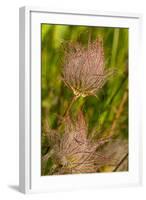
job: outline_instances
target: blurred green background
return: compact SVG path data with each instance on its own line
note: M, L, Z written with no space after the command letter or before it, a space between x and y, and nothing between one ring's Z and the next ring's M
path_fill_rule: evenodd
M64 48L68 42L79 42L86 46L90 34L93 41L98 38L102 38L104 47L105 59L105 68L116 68L117 72L105 85L102 90L97 93L98 98L91 96L79 99L73 104L71 112L74 117L81 107L88 124L89 133L95 134L94 137L97 137L101 134L111 134L111 131L114 131L116 135L120 135L121 137L128 138L128 74L128 29L124 28L114 28L82 26L64 25L56 25L42 24L41 27L41 105L42 113L41 111L42 127L42 155L44 155L46 151L43 126L45 120L47 120L48 124L51 129L56 129L60 118L64 113L68 105L72 98L73 94L65 85L61 79L61 74L64 58Z

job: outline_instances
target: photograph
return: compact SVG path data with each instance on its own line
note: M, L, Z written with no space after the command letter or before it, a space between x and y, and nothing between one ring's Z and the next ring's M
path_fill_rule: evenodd
M129 155L128 147L129 137L129 127L128 123L129 115L128 109L129 95L128 75L129 63L129 29L121 27L87 26L81 25L53 24L41 23L41 86L41 153L40 157L41 165L41 176L94 173L106 173L111 172L115 173L128 171Z

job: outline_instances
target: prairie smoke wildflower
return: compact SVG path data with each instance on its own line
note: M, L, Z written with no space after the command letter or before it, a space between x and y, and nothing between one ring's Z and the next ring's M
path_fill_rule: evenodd
M65 126L65 130L63 136L62 136L58 133L52 132L49 136L49 140L54 141L50 143L54 144L53 145L52 147L53 153L52 158L54 163L55 163L56 168L54 174L64 174L85 173L90 173L97 172L99 168L100 167L110 162L110 157L107 158L105 155L103 155L97 151L100 146L101 148L101 146L109 141L109 139L103 139L96 142L90 141L92 140L87 137L87 127L83 116L81 112L79 114L76 122L73 122L68 116L66 119ZM52 137L54 134L54 138Z
M85 97L91 95L97 96L96 95L97 91L101 88L102 88L108 79L113 74L114 70L112 69L109 70L105 69L104 52L102 42L98 40L97 40L93 42L88 41L88 46L87 48L78 43L76 44L69 44L68 48L69 49L65 51L65 59L63 71L63 80L67 87L71 89L76 97L83 96L81 97Z

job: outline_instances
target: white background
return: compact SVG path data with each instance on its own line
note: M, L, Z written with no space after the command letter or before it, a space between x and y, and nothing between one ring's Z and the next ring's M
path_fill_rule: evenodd
M19 86L19 22L19 7L25 5L46 7L52 9L87 10L114 11L144 13L143 32L143 49L146 53L146 13L145 15L146 9L145 0L57 0L7 0L3 0L0 5L0 90L1 94L0 99L0 166L0 199L22 200L25 199L31 200L60 199L64 200L67 199L89 199L112 200L116 199L120 200L129 199L135 200L139 199L141 200L146 199L146 174L144 170L143 178L143 187L112 189L102 189L86 191L79 191L55 193L46 194L24 195L18 192L18 176L19 168L18 164L19 152L19 112L19 92L18 94ZM146 158L145 154L146 150L146 137L143 133L144 149L144 157L143 168L146 168ZM146 71L144 68L143 79L143 92L146 93ZM146 120L146 114L143 115L143 124ZM144 93L143 98L143 102L146 102L146 96ZM146 133L145 123L142 130ZM145 103L142 108L146 112L146 108ZM146 69L146 63L144 59L143 64Z

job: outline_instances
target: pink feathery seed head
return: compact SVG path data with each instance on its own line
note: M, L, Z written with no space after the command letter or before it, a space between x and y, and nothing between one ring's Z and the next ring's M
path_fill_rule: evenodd
M103 44L101 40L97 40L93 42L88 41L88 47L83 47L83 45L79 43L72 44L69 44L68 48L69 48L65 53L65 59L63 71L63 80L66 85L72 90L75 96L81 96L85 97L86 96L93 95L95 96L97 91L101 88L103 87L109 77L113 74L114 70L113 69L107 70L106 71L105 66Z
M53 151L54 151L53 158L54 161L58 167L56 173L60 174L77 173L86 173L97 172L98 168L107 162L106 161L103 157L97 155L96 151L99 146L101 146L101 141L94 142L89 138L87 137L88 133L88 129L83 115L81 111L78 115L76 122L70 119L69 115L66 119L65 126L65 130L63 135L60 139L60 142L55 145L54 144ZM104 141L106 142L102 142L102 145L103 144L108 141Z

